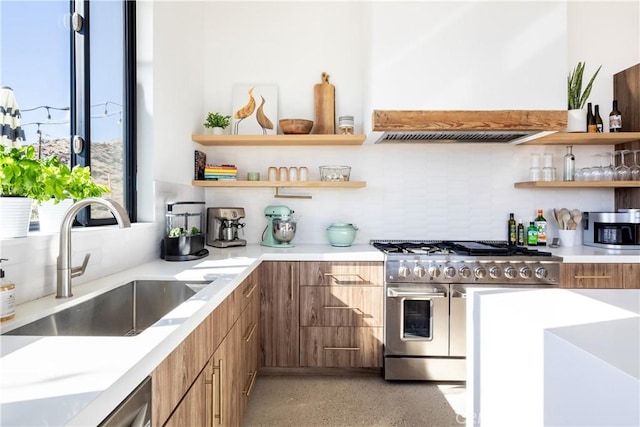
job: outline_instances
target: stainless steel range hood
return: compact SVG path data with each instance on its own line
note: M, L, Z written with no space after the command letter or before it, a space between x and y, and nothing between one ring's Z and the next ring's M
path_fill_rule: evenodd
M546 135L566 129L567 110L510 110L478 111L426 111L404 110L373 110L372 132L368 135L367 142L378 143L502 143L519 144L539 138Z

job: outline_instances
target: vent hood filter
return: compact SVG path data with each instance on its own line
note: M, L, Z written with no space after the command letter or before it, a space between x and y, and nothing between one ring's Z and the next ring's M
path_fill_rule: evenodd
M566 129L567 111L527 110L473 111L411 111L407 110L393 111L376 110L373 114L373 131L367 140L377 143L506 143L517 144L532 140L548 134Z

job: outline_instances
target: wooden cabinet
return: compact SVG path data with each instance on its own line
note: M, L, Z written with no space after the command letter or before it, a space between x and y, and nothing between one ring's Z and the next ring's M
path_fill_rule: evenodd
M382 263L364 262L305 262L300 264L300 367L338 367L347 368L382 367L383 285L383 270Z
M561 266L561 278L560 283L562 288L622 288L624 284L623 279L623 271L625 271L623 264L611 264L575 263L563 264Z
M260 267L260 278L261 282L260 293L260 366L269 367L299 367L299 262L263 262Z
M230 295L154 370L152 386L153 400L153 426L216 425L239 426L247 403L247 394L241 394L246 382L245 370L252 369L255 377L257 362L257 344L255 333L258 329L259 289L259 279L258 272L254 272ZM254 330L250 337L246 330ZM250 345L242 345L243 340Z
M640 264L621 264L621 272L623 280L623 288L628 289L640 289Z

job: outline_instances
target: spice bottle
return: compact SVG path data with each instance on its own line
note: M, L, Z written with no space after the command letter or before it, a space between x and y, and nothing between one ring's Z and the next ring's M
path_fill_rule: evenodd
M0 322L13 319L15 315L15 285L5 279L5 275L4 271L1 267L1 262L8 259L0 259Z

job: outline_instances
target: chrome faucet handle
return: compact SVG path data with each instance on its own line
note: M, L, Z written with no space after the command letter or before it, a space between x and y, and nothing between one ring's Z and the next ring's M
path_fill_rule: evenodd
M86 253L84 257L83 262L81 266L72 267L71 270L71 278L80 276L84 274L90 257L91 255L90 253Z

